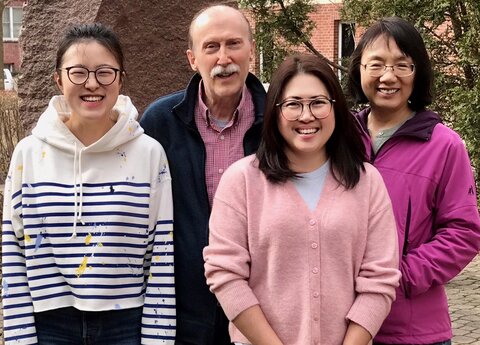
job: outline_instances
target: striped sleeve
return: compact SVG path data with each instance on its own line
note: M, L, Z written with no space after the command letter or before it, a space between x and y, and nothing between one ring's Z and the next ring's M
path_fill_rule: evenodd
M145 259L146 290L142 321L142 344L174 344L175 340L176 324L174 268L173 223L173 206L170 175L166 158L164 162L152 189L152 199L150 203L152 219L149 250L149 258Z
M22 210L22 194L21 187L22 165L17 165L13 157L5 185L2 230L2 293L4 320L4 337L5 345L16 344L16 345L37 344L36 330L34 320L32 298L30 294L26 273L25 242L23 224L21 216Z

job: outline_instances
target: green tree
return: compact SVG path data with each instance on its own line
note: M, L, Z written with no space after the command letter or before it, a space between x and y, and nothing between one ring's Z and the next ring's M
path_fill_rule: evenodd
M479 43L480 31L480 0L437 0L433 1L413 0L396 0L392 1L374 0L345 0L342 15L345 20L351 20L362 26L366 27L374 21L382 17L396 15L408 20L414 24L423 36L430 55L435 73L435 101L431 107L435 110L439 111L445 122L459 132L466 144L475 170L478 191L480 186L480 117L480 47Z
M315 27L315 23L308 17L314 10L313 0L239 0L240 7L248 10L252 15L255 22L255 37L257 49L261 62L260 78L267 83L270 80L272 73L283 60L285 56L303 47L312 53L326 60L332 67L336 68L345 69L328 59L314 47L310 40L312 31Z

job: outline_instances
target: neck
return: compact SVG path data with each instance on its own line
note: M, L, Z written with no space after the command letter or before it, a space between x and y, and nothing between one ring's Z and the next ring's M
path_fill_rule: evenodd
M72 116L64 123L67 127L83 145L88 146L96 142L102 137L112 128L115 123L115 121L109 117L104 117L101 121L95 120L80 120L74 116Z
M242 95L242 91L237 95L229 97L221 97L217 98L213 97L209 97L205 91L204 96L204 102L208 109L212 117L223 121L227 121L231 120L240 102Z
M297 173L308 173L313 171L321 167L328 159L325 148L320 152L305 153L303 154L295 153L287 150L286 154L289 161L289 165L292 170Z
M403 107L403 108L396 111L384 111L372 107L369 115L368 116L368 127L371 131L376 133L380 130L391 128L396 126L401 123L405 122L412 113L412 110L407 106Z

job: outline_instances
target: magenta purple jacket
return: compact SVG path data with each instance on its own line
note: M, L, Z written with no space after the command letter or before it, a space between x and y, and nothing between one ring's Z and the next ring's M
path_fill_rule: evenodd
M428 344L444 341L452 338L451 324L444 285L457 275L479 253L480 243L480 219L477 206L475 184L472 169L465 146L458 134L444 125L437 114L428 110L419 112L412 118L403 124L374 156L367 128L367 115L371 109L365 109L357 114L370 162L381 172L391 198L397 227L401 258L400 265L402 276L391 311L376 337L376 341L389 344Z

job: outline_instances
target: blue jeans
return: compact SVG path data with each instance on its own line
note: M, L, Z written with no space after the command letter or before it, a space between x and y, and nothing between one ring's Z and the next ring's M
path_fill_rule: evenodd
M429 344L430 345L452 345L451 340L447 340L447 341L440 342ZM374 345L387 345L389 344L378 343L374 342ZM402 344L405 345L416 345L414 344Z
M86 312L78 310L72 307L68 307L34 314L38 340L38 345L139 345L141 342L141 329L142 307L122 310L116 310L96 312Z

